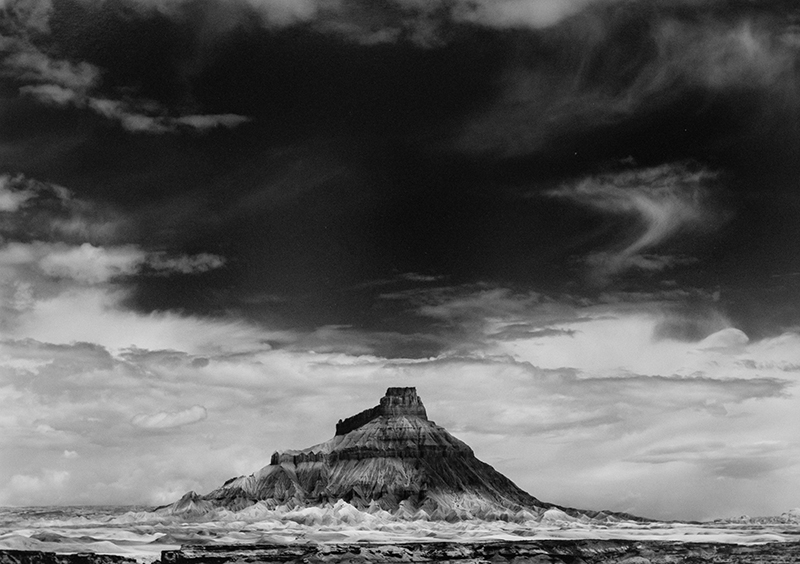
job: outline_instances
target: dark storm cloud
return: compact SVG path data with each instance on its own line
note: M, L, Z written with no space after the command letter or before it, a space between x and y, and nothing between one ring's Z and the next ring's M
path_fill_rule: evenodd
M548 151L548 144L575 151L578 163L588 153L620 158L629 156L649 160L670 153L674 156L709 155L724 149L715 144L741 134L736 126L744 125L737 112L745 112L748 129L782 128L796 139L796 131L779 121L783 114L797 116L798 70L797 32L792 19L797 17L796 8L781 1L747 5L733 2L631 2L600 3L538 36L522 38L516 56L506 62L498 98L464 125L458 145L465 150L513 158ZM725 127L715 121L729 115L731 127ZM610 143L607 148L592 148L592 142ZM588 135L585 143L575 138Z
M708 231L718 209L706 185L713 182L724 207L737 215L744 199L758 191L786 191L798 137L791 129L797 108L797 37L788 3L606 1L474 2L431 3L402 0L382 3L294 1L29 1L8 3L6 21L0 162L10 170L57 182L91 201L123 210L126 236L118 240L170 258L216 256L225 264L196 284L174 284L156 276L139 276L130 305L142 311L179 309L209 313L236 311L257 320L303 328L346 327L353 333L405 334L427 354L438 350L429 336L449 323L444 317L411 315L398 301L376 299L390 292L367 283L413 273L406 288L444 281L455 286L485 280L490 288L519 287L552 294L561 291L597 296L579 275L586 264L615 291L652 293L663 275L696 288L719 286L715 269L694 268L729 239L745 244L764 220L743 215L728 231ZM764 201L747 209L770 213L774 204ZM674 190L650 186L673 179ZM561 198L518 198L560 192ZM777 173L757 175L778 162Z
M260 118L306 128L326 122L345 127L421 127L422 122L455 113L461 123L451 123L445 130L429 128L444 146L468 149L477 142L494 155L516 156L545 150L538 138L556 140L566 135L605 128L665 107L680 106L694 89L721 91L745 85L749 89L791 88L795 55L790 28L779 30L780 18L735 8L732 17L720 3L586 2L458 2L445 4L399 1L384 4L296 2L148 2L92 3L62 0L43 10L49 14L51 67L68 67L92 78L100 68L104 80L96 101L85 105L135 131L173 131L181 122L161 113L187 106L206 107L217 123L230 124L234 117L258 114ZM63 104L73 100L79 92L56 81L21 87L31 96ZM160 38L145 45L133 44L139 33ZM149 113L132 102L159 101ZM481 47L472 46L466 39L481 39ZM104 30L92 23L104 21Z
M798 12L795 1L697 0L384 0L0 0L0 376L9 384L0 400L9 431L0 433L0 503L169 503L186 490L208 491L231 471L248 472L264 463L259 445L315 444L317 429L331 429L347 401L367 405L388 385L418 385L432 414L494 460L507 459L542 499L652 514L666 491L677 492L656 513L670 518L723 515L743 504L783 511L787 492L796 492L798 324L799 221ZM722 477L756 479L730 481L724 496L718 488Z
M166 2L131 1L94 3L77 0L58 0L37 11L48 15L46 32L33 33L24 11L15 11L16 22L5 41L7 50L17 51L4 58L4 73L17 81L22 93L44 103L88 109L118 122L130 132L170 133L183 128L205 129L217 126L232 127L250 119L251 115L277 123L286 120L304 128L333 120L338 126L345 115L356 124L359 113L368 117L366 125L380 114L394 122L385 112L422 111L421 117L437 115L425 106L453 90L448 88L438 94L429 90L432 72L457 76L458 57L453 53L428 57L426 44L406 37L400 50L394 45L364 45L339 32L333 20L362 18L365 25L382 27L403 26L407 18L439 19L448 24L447 10L426 8L425 4L378 8L356 3L296 10L310 17L291 18L269 17L285 8L292 12L300 2ZM143 43L139 40L142 35L159 39ZM418 72L418 64L437 67ZM422 84L413 84L423 75L429 75ZM384 93L399 88L387 101ZM472 48L473 56L482 50Z
M248 117L231 114L211 115L169 115L167 107L152 100L136 100L127 95L122 99L109 99L97 94L102 84L102 76L104 69L82 60L72 61L44 52L36 43L43 43L32 32L41 31L50 27L42 21L43 14L49 15L53 9L49 0L36 10L9 10L13 16L7 30L0 28L3 57L0 61L0 73L17 83L20 95L30 97L42 104L63 108L68 106L91 110L100 115L118 122L128 132L164 133L175 132L181 129L203 131L219 127L231 128L249 121Z
M797 34L792 26L787 3L769 1L756 6L727 2L576 1L424 2L399 0L378 4L354 2L327 3L312 0L215 2L134 0L111 3L58 0L24 13L48 14L49 35L33 40L27 58L48 57L37 68L84 78L79 84L97 86L97 71L102 72L102 84L92 104L76 89L55 80L21 87L31 96L58 104L79 103L117 121L132 131L173 131L180 124L202 125L198 114L186 113L186 108L205 107L208 121L227 126L248 115L308 128L326 123L349 127L422 127L422 123L449 115L459 118L444 128L422 128L435 146L510 158L548 151L546 143L566 143L582 151L591 149L569 138L590 132L605 139L618 124L639 138L647 128L660 126L659 116L683 110L688 114L708 103L720 117L754 101L756 111L766 111L763 103L796 105ZM141 34L159 38L144 45L135 42ZM728 93L742 91L745 99L728 98ZM694 130L702 144L707 133ZM176 121L175 111L190 119Z

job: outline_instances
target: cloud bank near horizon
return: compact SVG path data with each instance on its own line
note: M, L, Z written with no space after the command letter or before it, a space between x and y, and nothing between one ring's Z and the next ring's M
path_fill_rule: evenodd
M792 432L799 400L795 390L800 334L752 343L726 328L699 342L652 341L642 337L644 329L655 330L659 320L654 315L624 315L607 308L577 312L578 320L556 324L575 333L504 340L488 351L422 360L387 359L368 355L271 350L198 355L174 350L127 349L114 354L101 346L86 344L55 345L31 340L3 340L3 451L30 454L2 464L5 483L0 496L3 504L168 503L190 490L209 491L231 476L250 473L267 464L271 451L313 445L332 434L335 421L373 404L388 385L416 385L433 419L473 447L478 455L539 498L563 504L607 508L664 519L707 519L749 511L767 513L793 495L800 451ZM653 506L649 500L665 487L682 491L680 509ZM57 488L46 479L46 473L62 476ZM640 341L635 348L621 345L626 339ZM563 358L575 358L571 365L562 365ZM770 484L754 490L753 483Z

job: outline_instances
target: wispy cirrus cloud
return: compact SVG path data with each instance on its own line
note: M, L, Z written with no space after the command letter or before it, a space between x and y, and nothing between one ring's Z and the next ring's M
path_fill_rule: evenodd
M156 134L165 133L173 133L183 130L192 130L200 132L208 131L220 127L229 129L250 121L249 117L233 114L192 114L175 117L167 114L166 108L149 103L150 111L135 107L136 104L128 101L99 98L92 98L78 102L86 105L97 113L105 117L119 122L125 130L135 133L139 132ZM55 93L58 99L62 98L61 93Z
M207 410L202 406L196 405L186 409L176 412L172 411L168 412L163 411L155 413L140 413L135 415L131 420L132 425L146 429L160 429L176 427L196 423L207 418Z
M99 92L102 81L102 69L85 61L72 61L48 54L34 44L26 31L27 22L23 21L17 35L4 40L3 50L9 53L0 60L0 75L10 78L19 84L19 95L31 97L41 103L58 107L73 107L90 110L99 115L119 123L122 128L132 133L164 134L184 131L205 132L218 128L233 128L250 121L250 117L234 114L200 114L171 112L166 106L152 100L138 101L129 94L112 99ZM35 20L40 26L41 14ZM50 9L40 12L47 13Z
M630 222L625 231L623 241L616 248L592 253L586 259L597 282L605 283L614 276L629 270L658 271L684 264L690 264L695 261L690 257L659 255L649 252L666 242L683 235L713 230L726 218L714 203L710 186L716 178L715 174L703 168L692 169L688 165L679 163L650 168L598 175L565 185L548 192L548 196L567 199L605 214L625 218Z
M484 320L499 317L507 317L526 311L533 305L543 301L544 296L536 292L516 293L509 289L486 284L475 284L466 286L436 286L428 288L419 288L394 292L386 292L380 295L380 299L405 301L415 308L419 315L455 322L468 322L479 319Z
M11 242L0 248L0 264L10 267L28 265L33 266L44 275L56 279L65 279L92 284L104 283L114 279L139 273L144 269L151 269L156 272L165 275L177 273L186 274L201 273L222 267L225 263L224 257L204 252L197 255L168 255L162 252L149 253L136 245L96 246L89 243L74 245L58 242L54 243L35 241L30 243Z
M16 44L20 50L6 57L3 61L4 72L23 82L32 82L43 85L58 87L70 92L75 96L84 96L100 83L100 72L97 67L86 62L73 62L66 60L53 59L42 52L20 41Z
M578 150L590 149L575 141L591 132L601 132L616 124L624 124L636 132L641 126L648 133L654 130L649 118L656 109L667 109L677 102L676 119L702 115L702 105L696 114L679 113L699 95L711 105L719 95L746 91L759 101L755 110L749 105L747 114L762 122L750 124L753 129L782 126L774 119L785 111L797 116L799 44L792 8L776 2L773 9L751 10L724 2L681 0L660 3L632 0L615 2L591 2L583 11L553 27L544 43L526 46L515 60L509 61L501 80L501 92L492 103L465 122L453 141L462 150L506 159L547 151L550 144L573 146ZM557 55L547 47L547 39L563 46Z
M170 256L165 253L149 253L146 263L149 268L165 274L174 273L188 274L205 272L223 267L225 263L224 257L209 253L202 253L195 255Z
M350 1L332 3L321 0L243 0L239 2L230 2L229 13L209 23L221 30L229 30L237 21L237 17L243 19L255 13L262 17L262 26L281 27L302 23L313 23L326 30L343 34L354 40L369 42L398 40L401 35L416 37L420 44L428 44L436 37L438 20L498 27L545 27L558 22L590 4L605 0L535 0L528 2L517 0L476 1L458 0L454 2L422 2L418 0L393 0L384 6L376 6ZM20 0L14 14L35 29L47 30L53 0ZM167 15L179 15L182 5L190 4L192 0L174 0L170 2L155 0L134 0L129 4L149 9L156 9ZM205 7L211 10L217 7Z

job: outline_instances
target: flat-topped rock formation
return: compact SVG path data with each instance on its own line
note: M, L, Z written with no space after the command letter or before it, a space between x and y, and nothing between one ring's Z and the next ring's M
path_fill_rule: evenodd
M378 405L338 422L334 437L310 448L273 453L269 464L251 475L233 478L205 496L190 492L180 500L162 510L177 513L203 513L219 508L237 511L260 502L268 509L283 507L331 506L342 500L362 510L375 511L381 510L405 517L453 520L476 518L515 520L541 517L547 509L562 509L573 514L578 512L539 501L489 465L477 459L469 446L429 419L425 408L414 388L389 388ZM579 512L581 517L598 518L599 512Z
M389 387L384 398L381 398L379 405L344 420L339 420L336 426L336 435L344 435L381 416L386 417L407 415L427 420L427 413L414 387Z

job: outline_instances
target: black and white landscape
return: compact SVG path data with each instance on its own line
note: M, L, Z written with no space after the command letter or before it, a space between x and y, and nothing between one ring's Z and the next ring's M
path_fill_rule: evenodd
M177 546L207 533L220 542L317 540L514 539L543 531L588 539L604 528L654 531L683 541L695 534L755 543L795 539L800 493L800 83L800 5L782 0L0 0L0 507L0 549L52 550L83 522L85 543ZM340 441L364 426L332 435L338 421L374 405L387 388L411 388L459 455L495 468L481 501L507 479L519 492L497 505L426 506L418 482L405 494L377 488L409 473L403 464L371 468L375 492L315 489ZM270 470L280 493L259 481L274 452L321 444L313 485ZM406 431L443 440L417 412ZM476 466L465 458L450 475L457 483ZM190 513L195 528L183 538L176 523ZM187 513L151 510L182 500Z
M171 504L156 508L114 507L56 507L10 508L0 513L0 564L146 564L222 564L240 562L282 564L315 562L328 564L416 562L458 564L608 564L743 563L784 563L800 561L800 509L769 518L743 518L702 523L661 522L622 513L562 507L533 497L489 465L478 459L470 447L428 418L427 410L413 387L389 387L377 405L338 421L332 439L308 448L273 453L269 464L248 475L231 478L209 493L199 494L192 490Z

